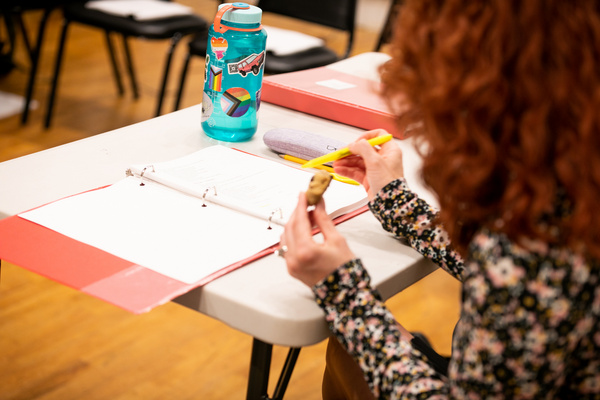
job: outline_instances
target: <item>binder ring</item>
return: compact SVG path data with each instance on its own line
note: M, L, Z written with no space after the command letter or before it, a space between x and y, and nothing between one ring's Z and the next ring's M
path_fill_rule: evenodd
M279 219L283 219L283 215L282 210L281 208L278 208L271 212L271 213L268 219L268 225L267 229L270 230L272 229L271 224L272 220L274 216L278 211L279 215Z
M208 193L211 189L213 190L215 197L217 194L216 187L214 186L206 189L205 190L202 196L202 203L203 201L202 207L206 207L206 203L205 200Z
M149 166L144 167L140 175L140 179L141 181L140 186L145 186L145 182L144 184L143 179L144 174L148 168L152 168L152 172L155 172L154 166L153 165L149 165Z

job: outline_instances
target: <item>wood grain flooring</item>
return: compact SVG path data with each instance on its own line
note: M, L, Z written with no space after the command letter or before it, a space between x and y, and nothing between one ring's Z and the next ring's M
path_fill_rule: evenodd
M144 315L134 316L120 309L7 263L2 263L0 287L0 400L139 399L245 399L252 338L210 318L172 303L165 304ZM136 101L129 93L120 98L116 93L101 32L73 24L70 34L53 125L49 130L42 127L43 115L60 24L60 13L54 13L51 18L35 95L39 105L26 125L21 125L20 115L0 120L0 162L138 122L152 117L166 43L131 40L142 93ZM409 329L424 332L439 352L449 353L452 330L458 317L459 285L445 273L438 271L389 300L388 304L398 319ZM325 347L325 342L302 349L285 399L319 399ZM21 44L16 60L19 67L0 79L0 91L23 94L29 65ZM193 59L183 106L197 105L201 98L203 70L203 59ZM181 46L177 51L166 104L171 108L185 46ZM377 33L359 30L354 53L369 51L375 46ZM335 46L342 46L344 38L337 33L302 24L300 29L323 37ZM209 0L182 1L210 20L214 14L214 4ZM275 346L271 370L277 374L288 350ZM33 28L41 15L34 12L27 14L26 22ZM290 25L290 21L268 20L264 23ZM272 377L270 384L271 392L277 380Z

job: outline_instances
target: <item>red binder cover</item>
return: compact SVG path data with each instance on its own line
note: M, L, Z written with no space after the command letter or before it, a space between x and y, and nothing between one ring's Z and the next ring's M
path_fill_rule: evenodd
M261 101L267 102L368 130L383 128L401 140L405 136L396 125L395 118L384 101L379 94L380 83L375 81L348 74L326 67L264 77L261 96Z
M11 263L120 307L135 314L144 313L174 298L258 259L273 253L278 245L271 246L246 259L241 260L222 269L192 284L188 284L163 275L66 236L17 216L0 220L0 259ZM367 205L353 212L344 215L336 219L334 223L340 223L367 210Z

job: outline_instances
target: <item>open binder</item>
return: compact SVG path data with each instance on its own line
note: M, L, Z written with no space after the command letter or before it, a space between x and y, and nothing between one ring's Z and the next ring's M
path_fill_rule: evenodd
M173 161L131 167L126 178L110 186L75 195L0 221L0 258L77 289L136 313L144 312L173 298L263 256L273 253L283 229L283 225L296 204L298 193L306 189L312 173L221 146L212 146ZM341 215L343 220L366 210L366 195L363 188L333 181L325 196L327 210L332 216Z

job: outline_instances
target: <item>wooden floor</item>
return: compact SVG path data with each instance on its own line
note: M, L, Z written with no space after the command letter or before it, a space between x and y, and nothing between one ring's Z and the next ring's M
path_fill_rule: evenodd
M46 400L95 399L244 399L245 395L252 337L171 302L141 316L134 316L122 310L7 263L3 263L0 286L0 399L42 399ZM35 94L38 104L26 126L20 124L20 115L0 120L0 162L141 121L152 117L166 43L132 41L142 96L136 101L128 94L118 97L114 86L102 35L93 29L74 25L71 29L52 129L43 129L42 122L60 23L60 13L52 17L42 56L42 65ZM408 329L421 331L428 335L438 352L449 353L452 329L458 317L459 284L443 272L437 271L387 302L396 316ZM325 342L302 350L285 399L319 399L324 360ZM17 56L19 67L0 79L0 91L23 94L29 63L21 50ZM201 102L203 60L195 59L192 63L183 107ZM166 110L170 112L185 46L181 46L175 57L174 73L170 82ZM354 54L373 49L377 36L375 32L360 30ZM183 1L209 20L214 14L214 5L208 0ZM336 33L302 25L304 30L323 37L338 47L343 44L343 37ZM272 369L277 373L283 362L287 349L275 347ZM40 15L32 12L26 22L34 24ZM282 22L278 19L267 20L273 26ZM271 392L277 380L272 378L270 384Z

